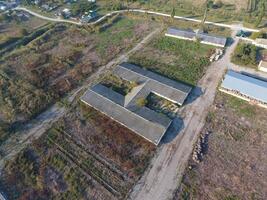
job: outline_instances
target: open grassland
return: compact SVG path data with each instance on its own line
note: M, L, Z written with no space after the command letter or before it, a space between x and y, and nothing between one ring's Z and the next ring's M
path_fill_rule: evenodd
M157 24L141 20L126 18L122 16L118 16L115 20L111 20L93 28L80 28L73 26L58 24L49 25L44 31L36 35L34 34L12 51L5 54L1 59L0 76L0 120L1 124L5 124L5 128L0 128L0 140L4 140L7 134L16 122L24 122L32 118L50 105L81 84L83 80L96 71L99 67L104 65L121 53L126 51L131 48L153 29Z
M215 101L206 120L206 124L202 131L203 134L208 132L209 134L203 149L204 156L202 161L198 164L191 160L188 164L192 167L187 169L182 182L181 187L177 193L176 199L219 199L227 200L231 199L238 200L248 199L252 200L257 199L267 199L267 160L266 156L267 150L267 116L267 110L250 104L246 102L236 98L219 92L216 97Z
M184 82L192 85L196 85L197 81L202 77L205 72L206 67L209 65L209 57L212 53L214 49L213 47L207 45L203 45L197 42L192 42L168 37L161 35L154 40L146 46L143 50L136 53L130 57L129 62L136 64L153 71L161 74L175 80Z
M81 103L71 110L61 119L45 134L39 139L20 153L14 160L7 163L0 178L0 188L9 199L104 199L124 199L133 185L139 178L147 166L155 151L155 146L95 110Z

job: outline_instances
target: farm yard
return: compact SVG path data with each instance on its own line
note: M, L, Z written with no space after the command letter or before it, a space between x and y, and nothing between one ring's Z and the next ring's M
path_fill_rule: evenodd
M204 156L200 156L197 162L192 159L189 162L189 168L187 169L182 181L182 184L178 191L175 199L179 198L184 199L233 199L237 200L242 199L267 199L266 191L267 183L266 165L267 139L266 131L267 125L266 110L234 97L218 92L214 103L206 120L206 124L202 131L202 137L204 141L201 144L201 152Z
M215 49L212 47L207 45L203 45L196 42L190 42L173 38L171 38L161 35L148 44L145 48L131 56L129 59L129 62L143 67L168 77L177 81L181 81L192 85L196 85L199 79L203 76L208 65L210 64L209 59L210 55L212 55Z
M83 80L96 71L100 66L104 65L119 54L131 48L152 30L151 29L157 27L156 23L142 20L127 18L123 16L115 16L115 17L93 28L80 28L63 24L50 24L38 35L33 35L27 42L11 51L6 53L1 61L0 74L0 89L0 103L1 141L4 141L8 135L10 129L14 130L14 125L29 120L53 103L81 84Z
M8 198L13 199L36 199L36 195L40 199L74 199L121 199L126 197L130 188L139 178L149 163L155 152L155 146L93 109L83 104L79 104L73 108L46 133L38 140L21 152L14 161L8 162L5 167L0 179L0 184Z

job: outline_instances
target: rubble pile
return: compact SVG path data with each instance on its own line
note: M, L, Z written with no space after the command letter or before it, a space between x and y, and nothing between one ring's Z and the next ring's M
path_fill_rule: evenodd
M205 153L207 152L208 146L208 137L211 132L209 131L207 131L203 134L201 134L199 139L198 140L193 152L192 157L193 161L197 162L198 163L202 161Z

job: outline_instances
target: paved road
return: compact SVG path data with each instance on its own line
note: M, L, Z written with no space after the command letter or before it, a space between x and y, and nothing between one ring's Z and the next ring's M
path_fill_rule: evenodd
M38 138L50 128L54 122L55 122L66 113L67 109L55 103L51 108L40 114L37 118L26 124L22 131L18 132L9 138L5 143L0 146L0 152L1 156L0 165L0 171L4 165L6 161L12 159L18 153L27 145L31 143L33 140ZM104 75L108 71L110 70L118 64L122 62L127 60L129 55L141 49L147 43L156 35L163 29L159 28L149 34L132 49L129 51L114 59L107 64L99 68L98 71L91 76L85 81L84 80L84 85L79 88L75 91L67 98L71 103L75 98L79 91L87 87L91 84L95 82L99 77Z
M139 13L149 14L154 15L166 17L171 17L171 15L169 14L158 12L146 10L138 9L127 9L129 10L124 10L114 11L107 14L95 21L90 23L85 24L88 25L92 25L96 24L100 22L106 18L118 13L124 13L128 12ZM82 25L82 23L73 21L71 20L60 19L47 17L42 15L23 7L16 7L18 8L14 8L14 10L22 10L42 19L51 21L56 22L62 22L74 24L78 25ZM207 21L204 23L217 26L229 28L233 30L240 30L240 29L253 32L259 32L259 30L258 29L254 29L243 27L242 24L234 24L230 25L230 24L219 23L208 21ZM179 16L174 16L175 19L177 19L201 23L201 20L187 17Z
M174 193L181 180L185 168L199 134L205 123L205 119L208 113L209 108L212 104L214 100L217 88L217 86L222 78L227 68L232 65L230 62L230 56L238 42L236 38L234 42L226 51L224 57L217 62L211 64L203 78L199 81L198 85L204 93L190 104L186 105L183 112L186 116L183 120L184 127L172 141L166 144L162 144L157 154L152 162L152 166L145 174L134 188L129 198L135 200L165 200L172 199ZM194 98L199 95L199 90L195 89L191 95Z

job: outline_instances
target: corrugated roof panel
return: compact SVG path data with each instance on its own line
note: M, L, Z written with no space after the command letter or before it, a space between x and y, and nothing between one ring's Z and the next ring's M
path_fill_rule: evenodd
M197 33L191 30L180 29L174 28L168 28L167 33L169 35L171 35L184 38L193 39L194 37L199 38L204 44L204 42L216 45L217 46L225 46L226 42L227 42L227 38L225 37L212 35L204 33Z
M172 35L178 36L186 38L193 39L196 35L196 33L192 30L188 29L190 30L186 30L174 28L168 28L167 33L167 34Z
M225 76L221 86L224 88L237 91L244 95L245 95L253 99L267 103L267 82L245 75L229 70Z

